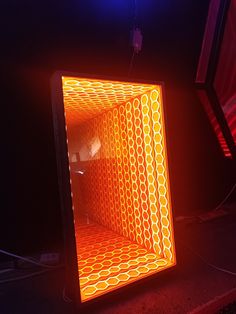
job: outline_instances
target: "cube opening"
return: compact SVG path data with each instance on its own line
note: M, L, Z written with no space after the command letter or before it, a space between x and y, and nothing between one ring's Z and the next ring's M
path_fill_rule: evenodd
M162 101L162 86L157 84L147 84L102 80L63 76L62 81L70 173L78 267L81 301L86 301L175 265L175 255L172 224L170 197Z

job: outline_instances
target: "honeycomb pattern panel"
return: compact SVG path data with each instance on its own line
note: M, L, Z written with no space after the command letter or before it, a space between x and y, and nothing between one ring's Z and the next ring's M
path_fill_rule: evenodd
M175 264L175 256L172 223L164 120L162 100L162 91L160 86L144 85L142 89L138 89L138 85L125 83L68 78L63 78L63 84L65 115L71 178L71 184L76 234L79 276L82 300L87 300L144 277ZM97 96L87 100L95 92Z
M70 124L73 125L91 118L103 112L129 100L129 99L139 95L153 88L155 85L123 82L91 79L71 77L64 77L62 79L64 102L67 118Z
M152 125L153 133L155 156L155 164L157 177L158 193L158 199L159 209L161 220L161 230L162 242L164 257L170 260L173 260L173 230L171 224L171 211L170 204L171 206L169 187L168 170L167 166L166 145L165 141L164 118L162 108L160 105L161 99L161 90L154 89L150 94L150 104L152 115L153 127Z
M172 248L170 206L165 146L165 139L161 106L161 98L160 89L156 88L140 97L121 105L80 124L77 129L77 134L82 137L84 143L90 143L95 138L99 139L101 146L98 152L92 157L87 160L79 162L81 169L86 169L81 182L83 189L83 199L81 207L86 215L101 225L109 227L114 231L136 242L160 256L172 259Z
M81 223L76 227L76 237L80 239L78 252L78 259L79 277L82 303L83 302L113 290L114 289L128 284L129 283L158 271L165 269L171 266L171 263L165 259L161 258L157 258L156 254L150 252L134 242L127 239L91 221L89 224Z

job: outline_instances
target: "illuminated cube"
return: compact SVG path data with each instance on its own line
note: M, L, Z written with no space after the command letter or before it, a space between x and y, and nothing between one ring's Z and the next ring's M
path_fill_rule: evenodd
M68 280L79 302L85 302L162 271L176 264L173 231L167 156L163 99L163 86L158 83L144 83L120 81L78 76L70 73L56 73L52 81L53 111L61 204L64 218Z

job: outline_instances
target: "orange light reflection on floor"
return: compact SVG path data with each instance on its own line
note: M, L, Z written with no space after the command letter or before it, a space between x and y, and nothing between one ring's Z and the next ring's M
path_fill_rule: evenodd
M70 77L62 77L63 87L64 103L70 165L71 185L76 235L78 262L78 267L82 301L88 300L174 265L175 258L167 161L162 102L162 91L160 85L156 85L100 80Z

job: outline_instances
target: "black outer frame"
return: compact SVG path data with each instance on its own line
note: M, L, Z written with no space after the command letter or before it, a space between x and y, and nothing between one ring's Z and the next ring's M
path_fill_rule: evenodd
M72 210L72 203L70 181L69 164L67 144L67 138L65 126L66 126L64 111L62 81L60 73L57 72L52 76L51 83L52 111L53 115L53 122L55 145L57 167L58 185L61 211L63 227L64 243L65 276L65 291L68 296L77 303L81 303L80 294L75 292L78 286L79 288L79 281L77 267L77 262L76 247L73 211Z
M171 221L173 233L171 236L173 241L173 249L175 253L175 264L168 268L156 273L109 292L108 293L82 303L80 293L80 288L78 270L77 250L75 236L74 219L72 206L71 187L70 182L69 163L67 143L66 124L64 112L64 107L62 81L62 76L80 77L81 78L96 79L135 83L155 85L161 86L162 90L162 95L163 105L165 102L165 98L164 83L156 81L136 80L132 80L125 78L104 77L104 76L85 74L75 72L63 71L56 71L51 78L51 92L54 134L57 166L58 184L63 227L64 240L65 268L65 293L72 299L75 311L85 309L89 310L90 306L94 305L94 303L99 304L101 301L117 297L122 291L126 291L135 286L139 286L144 283L171 271L176 267L176 248L174 240L173 210L171 205ZM172 187L171 180L169 179L171 170L169 164L170 159L169 157L170 151L167 139L165 143L166 148L169 188L172 192ZM164 104L163 107L164 130L166 139L168 138L167 116ZM172 203L172 196L170 192L170 203Z
M213 40L210 50L210 55L207 67L206 75L203 82L198 82L196 78L195 87L199 90L204 90L209 100L216 118L219 124L220 128L234 160L236 163L236 147L229 127L223 111L218 98L216 91L214 87L214 81L221 49L227 17L228 12L230 4L230 0L221 0L220 4L219 9L217 13L217 17ZM201 48L204 49L204 47Z

